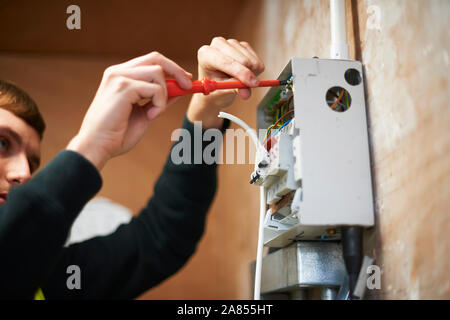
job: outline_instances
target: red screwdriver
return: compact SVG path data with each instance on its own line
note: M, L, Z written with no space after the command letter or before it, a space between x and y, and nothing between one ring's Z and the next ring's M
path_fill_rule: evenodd
M177 79L167 79L166 81L168 96L168 98L175 97L188 94L197 93L202 93L206 95L216 90L229 89L246 89L251 88L239 81L216 81L205 78L201 80L192 81L192 89L187 90L180 88L176 80ZM269 87L286 85L288 80L260 80L258 87Z

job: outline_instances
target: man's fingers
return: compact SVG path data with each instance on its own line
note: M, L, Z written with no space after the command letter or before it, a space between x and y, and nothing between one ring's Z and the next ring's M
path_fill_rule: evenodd
M251 89L238 89L238 93L241 98L244 99L249 99L251 95Z
M258 74L262 73L265 69L265 65L261 58L260 58L251 46L246 42L243 41L238 43L248 51L246 52L248 52L253 55L256 60L258 61L257 66L257 71L254 71Z
M188 78L192 80L193 76L193 74L189 72L185 73L187 74ZM172 75L166 72L164 72L165 77L169 78L169 77L173 76Z
M140 66L132 68L124 68L117 71L117 73L135 80L139 80L148 82L153 83L158 83L162 85L165 84L165 77L164 72L162 67L158 65L152 65L150 66Z
M167 102L167 91L161 86L157 84L151 83L145 83L145 85L141 84L136 87L141 99L152 99L147 102L146 107L146 116L148 120L153 120L157 117L163 112L167 109L168 104L173 102L171 98Z
M180 97L179 96L177 97L173 97L168 99L167 104L167 106L169 106L175 103Z
M240 41L239 44L245 48L258 60L264 65L264 64L253 48L251 47L249 43L244 41Z
M237 50L247 58L250 63L249 64L250 69L257 75L264 71L264 65L257 55L256 57L255 52L252 52L245 47L238 41L234 39L229 39L227 40L228 44Z
M111 76L121 76L125 77L129 79L143 81L150 83L154 83L159 85L163 88L164 96L167 101L167 91L165 78L162 66L156 65L149 65L151 66L146 65L146 66L129 67L125 68L123 67L116 70L110 71L108 75ZM139 103L140 105L143 103Z
M148 120L153 120L162 113L162 109L157 108L155 107L151 107L147 112L147 114L146 115Z
M203 69L208 69L212 71L218 71L223 72L239 80L249 87L253 87L258 85L258 81L254 73L247 67L222 52L218 49L214 47L210 46L204 46L199 49L198 54L198 58L202 65Z
M235 60L246 67L251 70L253 69L253 58L251 58L247 55L242 52L241 49L239 49L234 46L222 37L216 37L212 40L211 45L211 47L213 47L219 50L223 53L228 56L232 59Z
M237 50L249 60L251 61L251 65L250 66L253 70L253 63L254 65L256 58L241 45L240 44L237 40L233 39L226 39L227 43L235 49Z
M135 104L143 100L148 100L149 103L151 98L152 108L155 108L159 110L159 113L165 109L167 105L167 97L165 91L159 84L144 82L145 81L131 80L128 89L133 100L132 103Z
M191 80L192 74L186 71L177 64L156 51L148 54L131 60L122 64L121 66L128 67L134 67L148 65L160 65L163 69L165 73L169 74L175 78L180 86L184 89L190 89L192 86Z

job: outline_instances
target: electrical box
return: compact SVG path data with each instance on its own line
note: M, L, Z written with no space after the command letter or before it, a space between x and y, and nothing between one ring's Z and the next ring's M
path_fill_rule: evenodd
M259 153L256 157L255 170L252 174L252 182L265 187L267 204L270 209L266 218L264 234L264 242L267 247L283 247L294 241L303 240L339 240L341 226L358 226L369 227L374 225L374 214L364 88L362 64L356 61L342 60L292 58L279 77L279 80L290 79L286 87L271 88L258 106L258 129L265 132L265 154Z

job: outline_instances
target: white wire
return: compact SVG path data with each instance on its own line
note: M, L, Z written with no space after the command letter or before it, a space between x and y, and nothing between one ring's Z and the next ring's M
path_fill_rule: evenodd
M258 236L257 253L255 271L254 298L254 300L260 300L261 275L262 267L263 243L264 220L266 212L266 202L264 188L263 186L260 186L260 212L259 223ZM251 138L254 143L257 150L260 148L264 148L262 144L258 140L255 130L251 129L244 121L237 117L228 113L220 112L218 117L228 119L244 128Z
M230 121L234 122L245 129L253 141L257 149L262 148L263 148L262 144L260 143L256 134L255 130L251 129L249 125L239 118L235 116L225 112L219 112L219 113L218 117L223 118L229 119Z
M254 300L260 300L260 292L261 282L262 266L263 246L264 224L266 210L266 202L264 188L263 186L260 186L260 211L259 226L258 235L257 254L255 270L255 275L254 296Z

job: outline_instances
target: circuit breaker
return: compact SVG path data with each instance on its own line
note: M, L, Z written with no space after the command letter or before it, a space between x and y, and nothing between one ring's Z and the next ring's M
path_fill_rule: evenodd
M374 224L373 200L362 65L358 61L341 60L292 58L277 79L282 80L289 79L287 87L270 89L259 105L257 113L259 131L264 130L264 152L259 152L256 157L255 169L251 176L251 183L264 187L268 209L264 229L264 245L272 247L283 247L294 241L303 240L339 240L341 226L356 226L369 227Z

